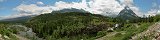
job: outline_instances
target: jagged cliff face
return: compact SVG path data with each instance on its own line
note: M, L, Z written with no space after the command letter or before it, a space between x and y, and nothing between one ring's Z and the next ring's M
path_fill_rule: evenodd
M119 20L129 21L133 21L139 19L139 18L127 5L117 16L116 18L121 19Z

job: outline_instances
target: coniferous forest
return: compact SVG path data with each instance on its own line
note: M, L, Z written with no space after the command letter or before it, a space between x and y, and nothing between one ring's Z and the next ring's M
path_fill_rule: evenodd
M134 22L131 22L127 20L122 20L118 18L115 18L104 16L97 14L93 14L86 12L87 13L83 12L73 12L59 13L55 13L51 12L53 13L44 14L37 16L34 17L24 22L25 21L17 22L18 23L14 22L1 22L0 28L1 27L0 31L2 35L6 35L12 38L16 39L17 38L13 35L11 34L17 34L18 32L24 30L18 27L14 29L14 27L12 30L12 27L7 27L12 25L19 24L24 25L29 28L32 28L33 32L36 33L36 36L43 39L50 40L74 40L72 39L76 40L85 39L90 39L90 40L99 38L109 34L109 33L116 32L117 32L117 33L114 38L113 37L108 37L112 39L110 40L118 40L120 37L121 39L122 40L126 39L126 40L131 38L131 36L136 35L136 34L141 32L147 29L148 27L149 26L156 22L158 22L160 19L159 15L153 16L145 17L141 18L140 16L138 20L134 20ZM126 34L123 34L120 32L124 31L122 32L124 32L125 30ZM119 24L119 26L117 27L114 26L117 24ZM139 26L139 28L136 28L136 26ZM33 39L37 39L35 38L30 38ZM115 38L117 38L117 39L113 39Z

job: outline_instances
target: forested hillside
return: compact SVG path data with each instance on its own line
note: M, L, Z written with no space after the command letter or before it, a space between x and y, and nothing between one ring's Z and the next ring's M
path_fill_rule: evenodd
M121 40L125 40L132 39L131 37L146 30L147 30L147 28L156 22L158 22L160 20L160 16L159 15L146 17L142 17L138 20L133 20L138 22L128 22L120 21L120 19L118 18L113 18L96 14L87 13L81 12L73 12L58 13L51 12L53 13L43 14L32 18L27 21L19 23L20 22L6 22L4 21L0 22L0 33L2 36L0 38L3 39L14 39L16 40L23 39L23 37L17 37L17 35L25 34L22 32L26 32L26 37L25 35L21 35L28 39L36 40L40 39L53 40L82 40L80 39L89 40L97 39L110 40L117 40L117 39ZM29 30L24 28L26 26L22 26L20 25L25 25L29 28L33 28L32 29L31 33L32 33L32 31L34 32L33 34L31 34L27 35ZM34 35L34 34L35 33L37 35ZM33 36L28 36L31 35L32 35Z
M55 13L43 14L33 18L26 23L27 25L25 26L30 27L31 27L35 33L37 33L38 36L43 38L60 39L65 39L63 38L72 39L87 39L93 37L100 36L104 33L98 33L105 30L107 30L107 28L112 27L113 27L113 23L108 22L113 19L110 19L112 18L102 16L97 14L86 13L80 12L67 12L65 13Z

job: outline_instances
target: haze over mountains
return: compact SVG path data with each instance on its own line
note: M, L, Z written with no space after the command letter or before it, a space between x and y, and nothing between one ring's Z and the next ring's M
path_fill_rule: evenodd
M125 7L124 8L124 9L120 11L121 12L117 15L110 15L110 17L114 17L119 18L125 20L133 20L138 19L138 16L127 6ZM88 13L90 13L82 9L71 8L69 9L64 9L56 11L52 11L52 13L60 13L73 12L77 12ZM38 16L36 15L28 15L30 16L24 16L15 18L5 19L0 21L24 21L29 19L35 16ZM106 15L101 14L101 15L106 16Z
M27 16L23 16L14 18L10 18L1 20L0 21L28 21L26 20L30 19L35 16L39 16L37 15L29 15ZM56 11L52 11L52 13L60 13L73 12L79 12L86 13L90 13L82 9L71 8L69 9L64 9Z
M135 12L136 15L137 13L137 16L149 15L153 15L151 14L155 15L156 10L159 10L160 7L159 6L158 8L159 4L155 2L157 2L160 0L156 1L158 0L153 0L143 1L145 2L149 2L147 1L152 2L147 4L148 6L141 7L141 5L144 5L142 4L146 5L145 3L141 3L141 0L78 0L78 2L75 2L71 0L68 0L72 2L61 1L57 1L53 3L47 4L49 2L42 1L28 0L27 3L23 3L22 1L22 3L18 3L16 6L12 7L12 6L13 5L9 6L13 8L9 9L11 11L10 14L8 12L7 15L8 16L2 16L1 19L8 18L12 17L11 18L27 15L37 15L37 14L39 15L45 13L49 13L53 11L54 9L54 11L59 10L71 8L82 9L91 13L96 14L100 14L109 16L113 16L118 15L118 14L124 7L124 6L128 5L130 8L131 9ZM147 12L143 13L142 11L145 9L147 9ZM15 15L11 15L12 12L14 14L15 12ZM145 8L147 7L151 7L151 8ZM34 2L35 3L30 3L30 2ZM5 5L2 5L3 8ZM140 3L140 7L139 4L136 3ZM2 14L6 14L6 13L2 13ZM151 12L150 13L150 14L147 13ZM151 4L153 3L154 5ZM4 4L6 4L5 2ZM152 7L150 6L154 6ZM1 11L3 12L3 10ZM5 9L4 11L6 11ZM12 9L14 10L11 10Z
M126 17L124 18L128 17L130 18L129 15L133 16L131 17L136 17L134 16L138 17L128 6L124 8L118 15L119 17L122 16L124 16L121 18L123 18ZM64 9L56 11L52 11L52 13L61 13L72 12L76 12L89 13L89 12L82 9L71 8L69 9ZM30 15L28 16L23 16L15 18L11 18L2 20L0 21L24 21L29 19L35 16L38 16L36 15ZM106 16L108 15L104 15L102 14L100 15ZM111 17L113 17L112 14ZM116 14L115 17L117 16ZM126 11L127 11L127 12L126 13Z

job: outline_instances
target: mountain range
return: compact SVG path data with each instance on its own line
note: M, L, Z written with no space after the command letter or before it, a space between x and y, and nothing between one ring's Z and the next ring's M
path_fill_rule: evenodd
M134 20L139 18L127 5L117 16L116 18L123 20ZM36 15L32 15L28 16L25 16L14 18L7 19L1 20L0 21L7 21L11 22L16 21L26 21L30 19L35 16L38 16ZM82 9L69 8L71 9L66 9L55 11L50 12L53 13L60 13L73 12L77 12L90 13Z
M117 16L116 18L121 20L128 21L133 21L139 19L139 17L127 6L121 11L120 12Z
M13 18L6 19L0 20L0 21L11 22L19 21L23 22L28 20L35 16L39 16L37 15L30 15L28 16L24 16ZM78 12L89 13L87 11L80 9L71 8L69 9L65 9L54 11L50 12L53 13L60 13L73 12Z

